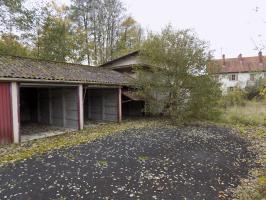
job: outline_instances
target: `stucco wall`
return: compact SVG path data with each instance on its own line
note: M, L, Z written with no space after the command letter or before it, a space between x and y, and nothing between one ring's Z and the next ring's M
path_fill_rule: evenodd
M254 73L239 73L221 74L219 76L219 81L222 85L222 89L223 93L227 93L228 89L231 87L238 87L242 89L243 89L248 85L246 84L251 84L255 82L250 80L250 76L251 74L255 74L255 80L257 80L260 78L266 77L264 72L258 72ZM231 75L234 74L238 76L237 80L233 81L234 80L229 80L229 76Z

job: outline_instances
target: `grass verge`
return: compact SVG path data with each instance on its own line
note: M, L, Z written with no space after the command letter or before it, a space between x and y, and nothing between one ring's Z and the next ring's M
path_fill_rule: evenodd
M233 106L226 109L216 124L228 126L234 129L244 138L249 140L251 144L250 150L257 153L257 162L260 167L250 171L250 175L248 178L241 180L240 185L236 188L232 190L234 197L233 199L244 200L266 200L266 126L266 101L254 101L246 101L244 105Z
M2 165L13 162L26 159L38 154L42 154L56 149L66 148L81 144L83 144L111 135L118 133L125 130L134 128L137 129L147 127L155 127L161 125L166 124L166 121L159 120L153 119L140 119L142 120L126 121L120 124L114 123L107 124L85 129L81 131L73 132L62 135L27 142L19 144L15 144L3 146L0 147L0 165Z
M235 125L236 124L240 124L248 126L252 125L254 126L258 125L261 126L266 125L266 102L262 101L248 101L242 106L233 106L226 109L222 115L220 119L221 122L227 123Z
M247 126L239 124L234 126L234 127L241 136L247 139L251 142L250 150L257 153L257 164L260 166L250 171L250 175L248 178L241 180L240 184L237 188L233 189L234 199L243 200L266 200L266 127L260 126Z

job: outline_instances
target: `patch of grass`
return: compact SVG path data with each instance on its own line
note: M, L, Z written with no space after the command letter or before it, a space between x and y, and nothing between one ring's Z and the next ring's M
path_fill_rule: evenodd
M142 155L138 157L138 161L144 162L150 159L148 158L150 157L143 155Z
M88 128L81 131L73 132L62 135L57 136L28 142L20 144L12 145L8 145L0 147L0 165L17 161L29 158L35 155L39 155L56 149L67 148L81 144L85 144L101 138L121 132L126 130L135 128L135 129L160 126L165 125L169 122L161 120L155 119L139 119L141 120L125 121L119 124L117 123L113 123L101 125L92 128Z
M243 179L238 187L232 190L234 195L233 199L244 200L266 200L266 126L266 101L264 100L258 101L254 100L252 101L245 101L245 103L241 105L235 105L227 108L223 113L219 121L213 123L220 125L226 126L232 128L244 138L250 140L250 150L257 153L257 158L256 163L259 166L253 169L248 173L252 176L246 179Z
M234 195L233 199L244 200L266 200L266 127L262 126L246 126L242 124L238 124L232 126L237 132L241 134L241 136L249 140L251 144L250 150L257 153L257 158L256 163L259 166L255 168L249 172L250 176L246 179L241 180L241 184L233 190Z
M75 155L71 153L66 153L68 154L64 154L64 157L68 159L73 161L74 160L80 155L76 154L78 155Z
M241 124L247 126L252 125L250 126L262 125L266 125L266 102L264 101L247 101L244 106L233 106L226 109L222 115L220 119L220 121L226 123L235 125L236 124Z
M97 166L98 166L102 168L107 168L108 166L108 162L105 160L100 160L98 161L97 162Z

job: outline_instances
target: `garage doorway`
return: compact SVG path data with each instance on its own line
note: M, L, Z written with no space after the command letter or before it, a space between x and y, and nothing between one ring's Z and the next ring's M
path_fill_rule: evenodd
M119 121L119 90L117 89L111 89L91 88L87 88L84 92L85 96L84 101L84 114L85 124L88 125L96 123L109 122L115 122Z
M78 91L77 87L73 86L56 86L34 85L20 85L20 128L21 140L27 140L40 138L64 133L76 130L79 128L79 116L78 95Z

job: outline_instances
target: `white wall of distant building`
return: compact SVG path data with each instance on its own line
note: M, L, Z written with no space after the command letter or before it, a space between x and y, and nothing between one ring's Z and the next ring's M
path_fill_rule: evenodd
M219 82L221 83L221 88L224 94L228 92L230 89L234 88L238 88L245 89L247 86L254 85L256 80L258 80L261 78L266 78L266 72L248 72L244 73L232 73L222 74L218 75ZM236 75L238 79L234 80L230 80L230 76L232 75ZM251 80L251 76L253 76L254 74L254 80Z

